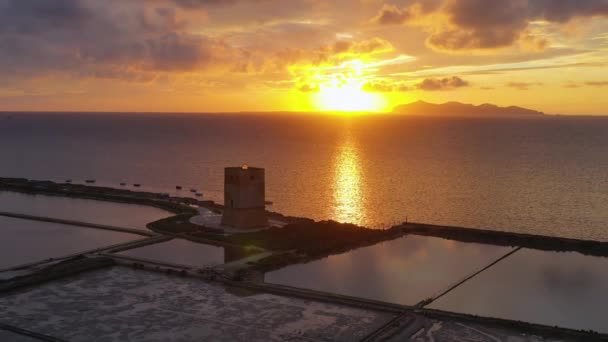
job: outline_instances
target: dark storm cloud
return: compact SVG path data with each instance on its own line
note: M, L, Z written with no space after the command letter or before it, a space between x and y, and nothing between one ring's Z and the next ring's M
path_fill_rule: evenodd
M470 84L466 81L459 77L454 76L449 78L440 78L442 79L434 78L427 78L415 86L419 89L426 91L436 91L451 90L464 87L468 87Z

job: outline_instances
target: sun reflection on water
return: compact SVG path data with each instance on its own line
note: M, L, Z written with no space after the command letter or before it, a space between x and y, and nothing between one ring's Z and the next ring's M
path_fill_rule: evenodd
M340 222L345 222L357 224L361 224L364 216L362 182L362 178L359 152L350 134L347 134L343 143L340 147L336 158L334 184L334 215L333 219Z

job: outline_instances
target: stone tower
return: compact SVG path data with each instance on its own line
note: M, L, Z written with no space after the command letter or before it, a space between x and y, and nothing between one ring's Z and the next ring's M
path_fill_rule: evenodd
M224 210L222 218L222 224L228 226L241 229L247 229L264 227L268 226L268 221L265 209L265 170L262 168L253 168L245 165L241 167L231 167L225 168L224 195Z

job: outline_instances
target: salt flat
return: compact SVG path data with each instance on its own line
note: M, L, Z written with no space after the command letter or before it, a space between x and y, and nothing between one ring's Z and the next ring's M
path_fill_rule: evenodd
M32 288L0 298L0 322L71 341L107 340L112 341L277 341L348 341L359 340L391 319L393 315L330 304L224 287L197 279L179 277L118 266L111 268L89 272Z

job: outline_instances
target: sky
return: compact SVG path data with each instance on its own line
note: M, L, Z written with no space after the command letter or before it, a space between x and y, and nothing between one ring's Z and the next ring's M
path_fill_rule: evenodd
M608 114L608 0L333 0L0 0L0 111L138 111L163 112L358 111L385 112L400 104L422 100L437 103L456 101L475 104L517 105L554 114Z

